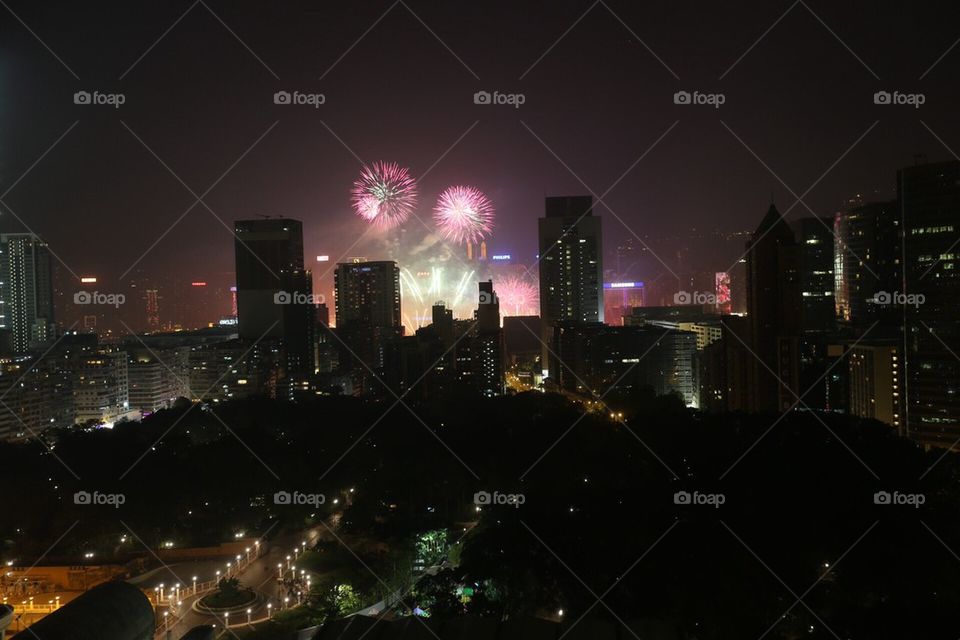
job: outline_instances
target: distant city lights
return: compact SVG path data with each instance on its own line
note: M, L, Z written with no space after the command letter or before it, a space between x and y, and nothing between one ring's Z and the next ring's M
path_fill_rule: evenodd
M317 257L317 261L320 262L328 262L329 260L329 255L318 255Z
M97 278L92 276L87 276L85 277L81 277L80 279L81 283L88 284L92 284L97 283Z

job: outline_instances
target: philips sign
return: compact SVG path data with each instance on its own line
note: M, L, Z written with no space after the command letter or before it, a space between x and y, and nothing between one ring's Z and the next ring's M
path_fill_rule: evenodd
M496 254L490 257L492 261L510 261L512 258L511 254Z

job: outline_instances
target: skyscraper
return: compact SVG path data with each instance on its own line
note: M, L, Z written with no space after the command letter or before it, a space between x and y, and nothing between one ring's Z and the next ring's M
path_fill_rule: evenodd
M748 386L750 408L755 411L788 409L795 399L793 392L799 393L799 337L800 299L797 249L793 233L772 203L765 216L747 244L747 304L751 348L754 355L749 365Z
M545 216L539 219L539 256L541 316L546 324L551 325L557 322L604 322L602 286L602 250L601 219L592 215L592 197L588 196L546 197Z
M257 220L243 220L235 222L236 291L239 332L241 339L255 340L265 336L269 338L280 338L283 333L283 305L275 303L275 295L283 290L282 273L287 272L304 272L302 229L301 221L284 218L266 218Z
M396 262L390 261L356 262L338 264L335 273L335 310L337 327L342 328L358 324L395 328L399 329L401 322L400 272Z
M504 390L504 352L503 335L500 325L499 301L493 287L492 281L479 282L479 302L476 314L476 326L474 330L473 348L473 361L475 372L473 378L480 393L488 397L502 395Z
M573 196L569 197L547 197L545 203L545 216L539 219L538 229L539 243L540 307L544 330L542 360L547 366L547 376L556 377L560 365L551 355L547 346L553 342L553 328L559 323L602 323L604 319L603 299L602 238L601 219L592 215L592 196Z
M898 198L903 236L903 298L890 300L902 314L905 330L907 426L925 439L951 445L960 435L960 362L956 355L960 350L960 323L956 317L960 295L960 249L960 162L924 163L898 171Z
M863 331L877 321L883 325L894 324L899 327L900 321L892 307L880 308L872 302L877 292L892 292L899 289L901 280L899 215L896 201L890 202L857 203L838 212L834 219L834 298L836 319L841 326ZM871 330L871 335L879 335L884 327L878 327Z
M9 332L9 345L15 353L22 353L50 342L55 334L52 273L52 256L47 245L37 235L26 233L0 234L0 329Z
M355 395L377 390L376 378L382 378L387 347L395 339L402 335L401 314L400 272L396 263L392 261L367 262L359 261L338 264L335 273L335 294L336 334L340 347L339 362L341 370L351 373Z

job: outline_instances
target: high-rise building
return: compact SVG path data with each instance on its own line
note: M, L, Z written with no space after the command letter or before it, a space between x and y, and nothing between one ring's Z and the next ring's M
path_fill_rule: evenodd
M925 441L950 445L960 436L960 362L955 355L960 352L960 323L956 317L960 295L960 209L960 162L924 163L898 171L898 199L901 219L903 260L903 284L898 296L886 299L902 314L905 328L906 392L906 420L908 427Z
M382 379L387 347L394 340L402 336L401 311L400 272L395 261L380 261L368 262L358 261L338 264L335 273L335 295L336 335L339 339L341 350L338 359L341 371L352 373L354 394L368 393L378 388L377 378Z
M840 325L861 332L878 321L882 326L871 329L871 334L876 335L889 325L900 326L900 317L893 306L881 307L873 303L877 293L899 291L901 278L900 249L900 218L896 201L868 203L856 202L836 214L834 220L834 290L835 318Z
M562 365L551 354L548 346L553 340L553 328L559 323L603 323L604 315L601 219L592 213L592 196L572 196L568 197L547 197L545 203L545 215L538 222L540 308L544 331L541 361L547 365L544 376L556 377Z
M160 328L159 305L159 294L157 289L147 289L145 292L146 314L146 323L148 331L158 331Z
M792 405L799 390L799 335L800 304L798 255L793 232L772 203L765 216L747 244L747 307L750 330L750 345L754 355L750 363L749 390L751 397L749 403L752 410L785 410Z
M492 281L479 282L479 303L476 313L476 323L473 340L473 363L475 371L473 378L480 393L488 397L502 395L504 391L504 351L503 334L500 323L499 301L493 287Z
M546 197L545 216L539 219L539 257L541 318L549 325L559 322L604 322L601 218L592 215L592 196Z
M52 255L46 243L37 236L29 233L0 234L0 329L9 333L9 345L14 353L23 353L51 342L55 336L53 300Z
M129 401L128 370L128 356L126 352L103 349L96 353L79 357L76 363L75 378L73 382L73 395L75 410L75 419L78 424L94 423L110 427L119 421L140 419L140 412L131 408Z
M900 429L902 422L903 384L901 351L899 346L892 343L884 345L867 345L862 343L853 345L848 353L849 379L849 411L852 415L879 420Z
M304 272L302 225L301 221L285 218L266 218L255 220L235 221L236 292L239 332L241 339L279 338L283 336L283 313L285 305L277 304L276 295L283 290L282 274L286 272Z
M335 273L335 310L337 327L342 328L359 324L400 329L401 323L401 311L400 272L396 262L389 261L338 263Z

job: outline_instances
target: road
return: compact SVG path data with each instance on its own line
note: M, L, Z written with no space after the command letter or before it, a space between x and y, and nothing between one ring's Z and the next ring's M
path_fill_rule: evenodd
M261 596L260 601L253 609L252 619L264 617L267 603L273 604L274 611L282 605L278 597L277 565L281 563L286 567L286 557L302 542L307 541L306 549L313 548L328 532L322 525L297 534L288 534L279 536L270 542L268 550L259 558L250 564L238 577L241 585L254 591ZM183 601L182 609L185 613L178 623L172 626L170 637L175 639L182 637L191 627L207 624L214 624L222 628L224 618L198 612L192 609L195 597ZM240 615L240 621L244 620L246 615Z

